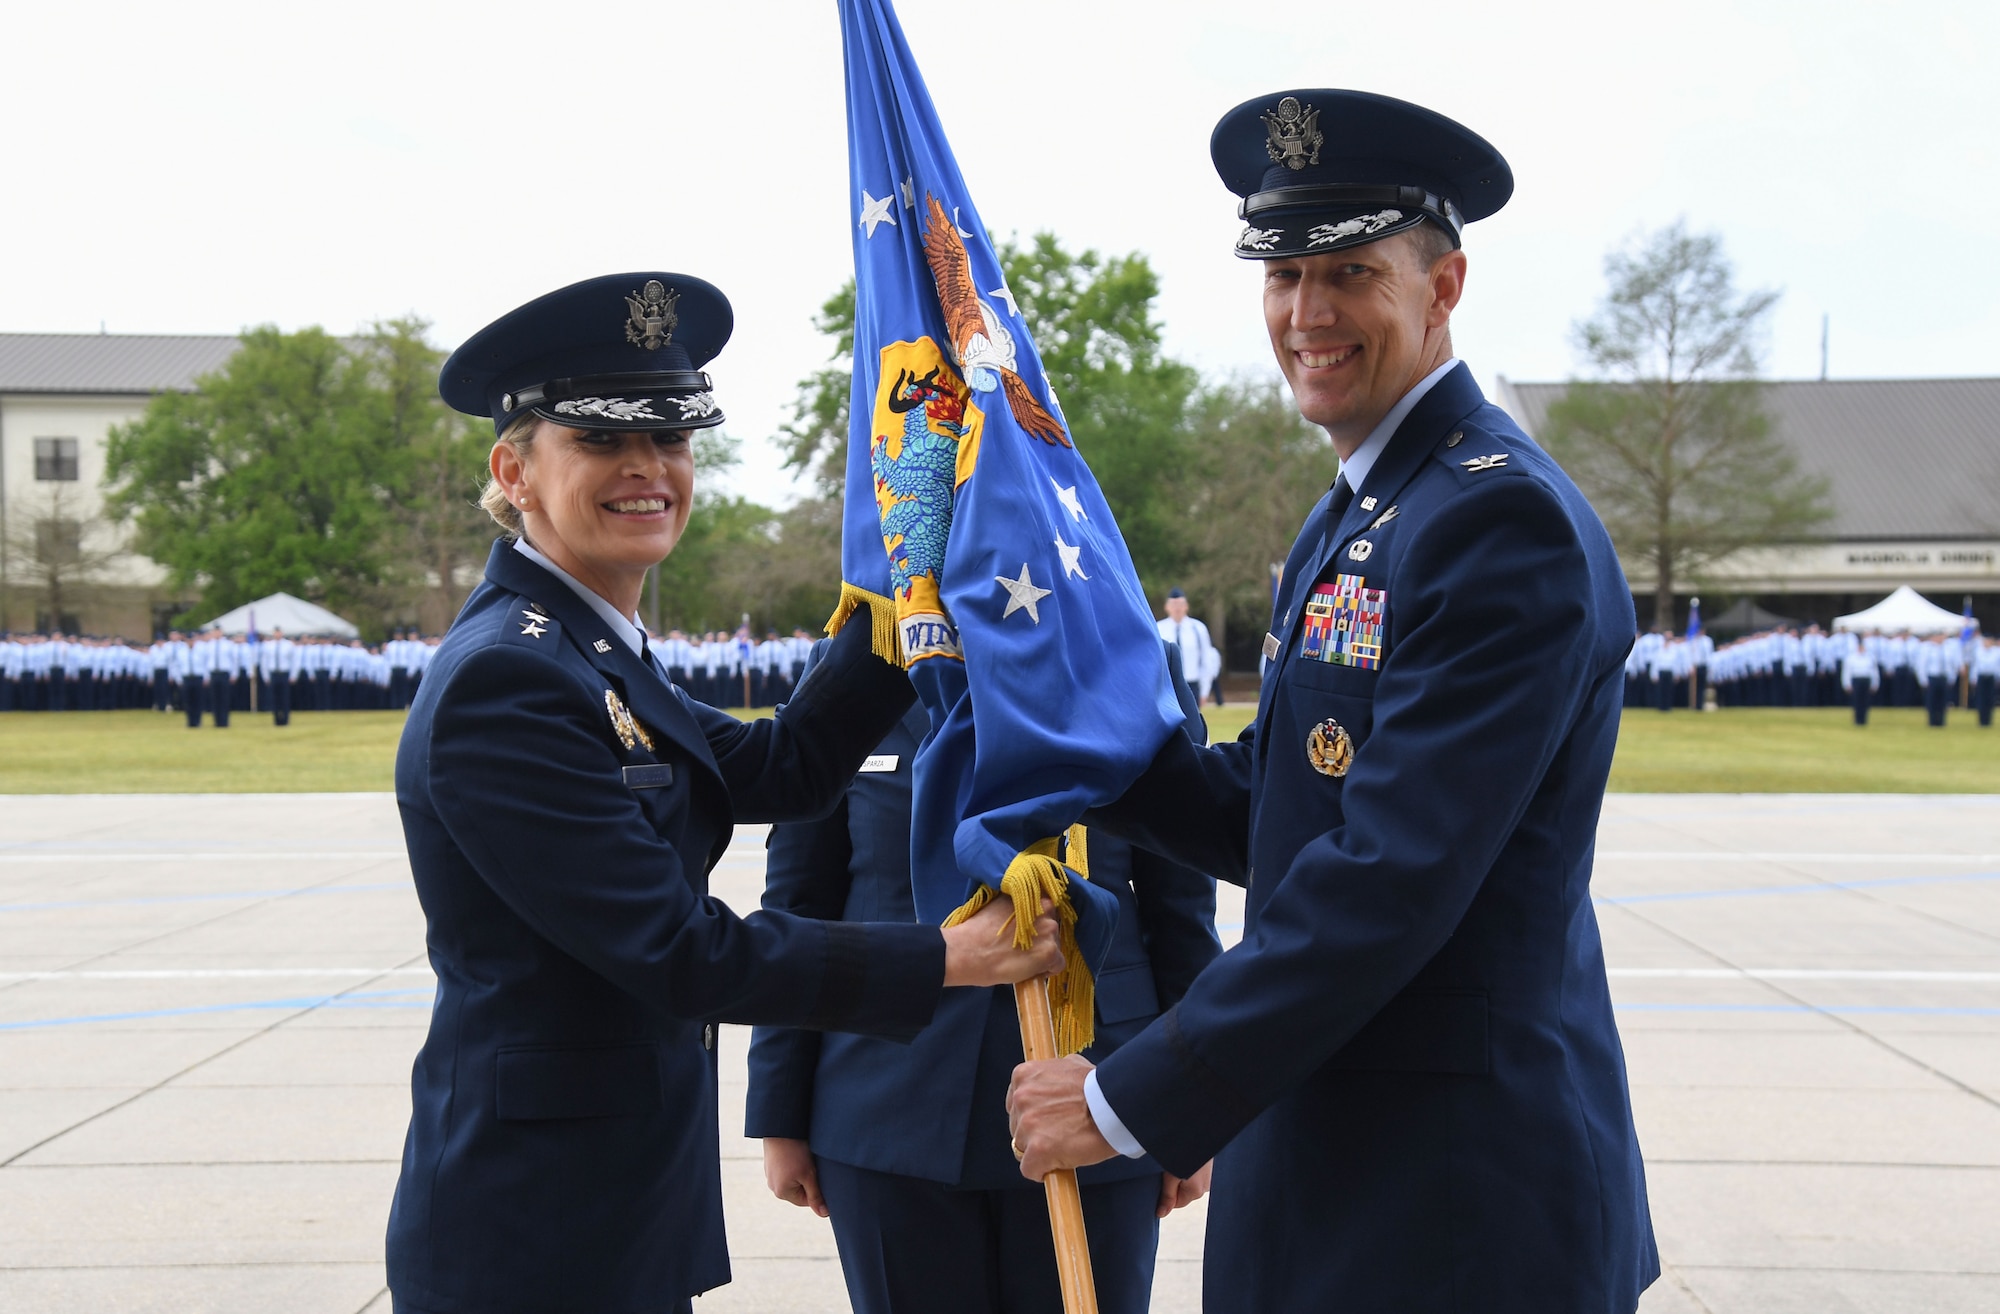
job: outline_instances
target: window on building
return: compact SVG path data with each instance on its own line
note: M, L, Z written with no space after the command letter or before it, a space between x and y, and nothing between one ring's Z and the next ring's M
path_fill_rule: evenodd
M40 481L75 481L79 479L78 440L72 437L39 437L34 439L35 465L35 480Z
M82 526L79 521L67 519L37 520L35 528L36 560L44 566L59 566L75 564L80 558Z

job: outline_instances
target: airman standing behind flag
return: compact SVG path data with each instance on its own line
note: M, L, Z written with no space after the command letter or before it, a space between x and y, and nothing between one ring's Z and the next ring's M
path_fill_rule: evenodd
M1302 415L1330 432L1343 468L1296 539L1264 648L1271 661L1256 721L1239 740L1203 748L1176 734L1125 797L1091 815L1096 828L1247 886L1242 942L1204 970L1178 1005L1094 1069L1078 1057L1021 1066L1008 1100L1027 1173L1146 1152L1180 1174L1217 1155L1207 1227L1203 1307L1211 1314L1317 1310L1629 1314L1660 1269L1591 888L1592 846L1618 733L1624 662L1635 629L1631 592L1608 534L1573 482L1477 385L1452 350L1451 318L1466 283L1460 229L1506 203L1513 176L1495 149L1466 128L1420 106L1351 90L1300 90L1263 96L1226 114L1210 144L1219 173L1242 202L1238 256L1262 261L1266 330Z

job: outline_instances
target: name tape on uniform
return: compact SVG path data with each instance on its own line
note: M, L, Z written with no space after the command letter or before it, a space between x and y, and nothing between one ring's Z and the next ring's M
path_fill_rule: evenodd
M899 761L899 754L875 754L866 758L860 768L860 773L886 773L896 771Z
M673 768L671 763L653 763L627 766L623 767L623 778L627 786L633 789L661 788L671 786L673 779Z

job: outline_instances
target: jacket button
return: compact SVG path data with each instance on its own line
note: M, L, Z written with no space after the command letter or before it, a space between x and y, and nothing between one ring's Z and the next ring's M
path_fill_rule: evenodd
M1446 441L1447 448L1455 448L1460 445L1464 437L1463 431L1459 430L1452 433Z
M702 1033L702 1043L705 1050L713 1052L715 1045L715 1026L712 1022L704 1025Z

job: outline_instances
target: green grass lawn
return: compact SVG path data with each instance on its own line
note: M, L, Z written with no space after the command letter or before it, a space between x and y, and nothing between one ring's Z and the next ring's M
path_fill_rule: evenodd
M392 712L297 713L283 731L273 727L268 716L237 713L228 730L188 730L179 716L133 712L0 713L0 793L338 792L392 789L393 760L404 717ZM1610 788L1627 792L2000 792L2000 728L1981 731L1970 713L1954 712L1947 730L1930 730L1917 708L1876 711L1867 729L1855 729L1844 709L1739 709L1711 713L1632 711L1625 718ZM1207 712L1213 738L1233 738L1254 713L1254 705L1234 704Z

